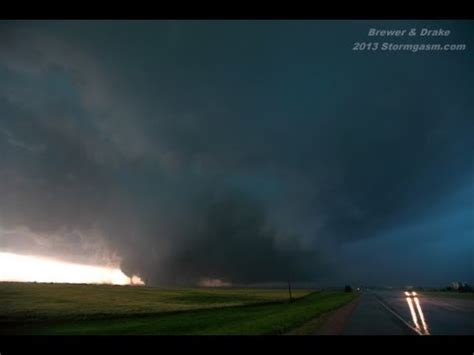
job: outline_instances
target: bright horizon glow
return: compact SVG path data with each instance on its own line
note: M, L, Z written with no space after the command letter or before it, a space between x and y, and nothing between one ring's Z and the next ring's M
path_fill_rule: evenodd
M32 256L21 255L10 253L0 252L0 281L23 282L70 283L104 284L123 285L144 285L144 283L138 276L134 275L131 278L126 275L118 268L77 264L54 260L54 259Z

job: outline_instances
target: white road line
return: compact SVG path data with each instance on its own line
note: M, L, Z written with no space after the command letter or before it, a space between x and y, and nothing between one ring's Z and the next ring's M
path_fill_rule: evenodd
M406 321L398 314L381 301L376 296L376 300L385 308L400 320L409 328L415 332L419 335L424 335L422 332L411 325Z

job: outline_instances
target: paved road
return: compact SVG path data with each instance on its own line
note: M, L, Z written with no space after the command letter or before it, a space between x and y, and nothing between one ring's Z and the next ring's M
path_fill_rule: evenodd
M342 335L406 335L413 334L409 327L408 327L382 305L374 293L365 292L361 294L359 302L346 324L342 333Z
M347 322L342 334L351 335L400 335L411 334L454 335L474 335L474 301L462 299L433 297L422 295L410 298L410 302L402 291L378 291L376 292L364 292L357 307ZM410 326L417 331L411 330Z
M436 335L474 335L474 300L463 299L434 297L419 294L418 299L419 307L424 317L426 326L429 334ZM412 316L410 310L407 298L402 292L379 292L375 295L413 326L417 321L419 328L423 333L423 325L419 315L419 311L414 303L415 317Z

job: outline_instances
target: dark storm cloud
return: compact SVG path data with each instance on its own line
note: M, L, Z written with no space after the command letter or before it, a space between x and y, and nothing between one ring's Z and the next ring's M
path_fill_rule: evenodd
M358 282L372 264L358 245L378 255L386 255L393 268L404 251L400 248L387 251L391 238L402 241L415 235L423 246L433 240L445 240L456 230L462 248L471 247L462 235L472 232L472 224L465 223L472 205L456 210L451 198L472 185L474 170L472 52L425 54L374 54L350 52L352 42L363 37L370 23L358 22L136 22L3 23L0 29L0 165L1 183L0 226L2 230L0 248L20 251L28 249L76 258L104 248L121 257L125 272L139 274L152 283L193 283L206 277L239 283L294 280L338 280L347 275ZM458 41L472 41L471 23L449 24ZM454 213L457 217L434 229L432 219ZM392 281L403 282L409 275L400 272ZM387 277L380 271L371 280ZM359 263L359 275L351 263Z

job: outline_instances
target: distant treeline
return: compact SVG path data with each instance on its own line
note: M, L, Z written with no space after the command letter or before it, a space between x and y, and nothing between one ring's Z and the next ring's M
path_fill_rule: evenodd
M420 291L435 291L454 292L458 292L463 293L474 292L474 287L467 283L461 282L454 282L450 285L442 288L432 288L418 287L414 287L415 290Z

